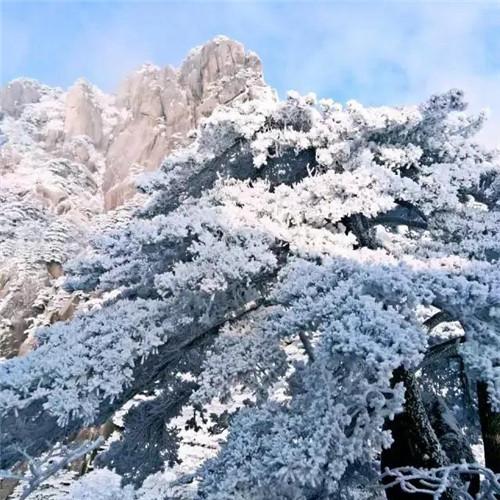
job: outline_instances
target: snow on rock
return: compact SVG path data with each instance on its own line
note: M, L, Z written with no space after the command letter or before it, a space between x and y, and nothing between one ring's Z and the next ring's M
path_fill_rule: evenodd
M26 104L38 102L40 99L44 89L42 85L36 81L31 79L20 78L12 81L0 90L0 104L2 111L13 116L19 116Z
M57 280L67 258L81 249L96 225L112 224L117 214L105 212L127 204L135 195L135 176L141 172L158 168L164 157L178 147L189 144L195 136L189 133L219 105L253 99L271 90L264 83L259 59L239 43L223 37L219 37L193 50L179 69L146 64L127 78L114 96L107 94L81 78L66 91L44 85L32 79L18 78L0 89L0 356L13 356L31 347L31 332L34 326L47 324L67 315L61 310L72 298L58 289ZM49 271L58 268L58 277Z

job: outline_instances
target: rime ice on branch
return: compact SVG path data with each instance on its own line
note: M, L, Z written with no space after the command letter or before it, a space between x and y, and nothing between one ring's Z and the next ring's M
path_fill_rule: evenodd
M228 429L217 455L200 466L191 477L172 481L172 489L192 481L191 494L204 499L367 498L387 490L388 498L406 498L407 489L454 473L460 483L453 486L466 493L483 469L450 465L470 458L464 429L479 429L472 388L477 381L486 387L487 397L480 406L481 420L498 418L500 407L500 320L499 157L472 140L484 118L466 115L462 92L454 90L410 108L365 108L354 101L345 105L291 93L287 101L256 100L216 111L198 130L192 146L167 158L158 172L141 182L149 201L128 221L100 236L70 268L67 289L114 293L99 311L39 332L40 347L25 358L10 360L0 365L1 436L5 446L1 467L12 467L22 460L18 447L38 455L85 424L102 424L137 394L151 397L129 418L118 445L96 461L120 471L126 481L142 482L140 448L154 450L143 469L153 473L175 461L176 441L152 429L175 429L175 417L192 404L202 420L215 400L228 405L227 417L213 427ZM429 450L420 456L397 457L403 416L417 450ZM487 479L475 487L486 496L498 486L496 464L487 457ZM448 444L451 437L463 443L464 456L457 456ZM126 494L145 499L144 487L132 493L128 485ZM483 433L485 449L499 437ZM133 429L147 421L150 431ZM377 472L391 461L393 471ZM145 442L130 443L131 436Z

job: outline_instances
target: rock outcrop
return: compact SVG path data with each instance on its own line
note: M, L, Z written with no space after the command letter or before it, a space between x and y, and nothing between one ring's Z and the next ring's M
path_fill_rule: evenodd
M0 107L2 111L16 117L21 114L26 104L36 103L40 100L42 93L42 86L35 80L21 78L12 81L0 90Z
M133 182L130 175L132 171L156 169L163 158L174 149L189 142L188 132L195 128L203 117L209 116L219 104L228 104L237 99L241 100L254 98L259 91L265 88L260 61L255 54L245 51L243 45L224 37L219 37L192 51L178 70L168 67L162 69L152 65L146 65L127 79L118 91L116 105L127 111L126 120L119 126L109 147L103 184L105 207L110 210L120 204L133 193Z
M32 330L42 324L49 324L55 319L67 319L77 306L75 300L61 292L58 284L64 271L64 261L84 246L88 235L99 224L108 224L118 214L115 210L135 195L134 176L143 171L156 169L167 154L193 140L192 130L219 105L256 98L271 91L265 84L259 59L239 43L223 37L219 37L191 51L179 69L146 65L129 76L120 87L116 95L107 95L85 80L79 80L67 90L52 88L30 79L16 79L0 90L0 357L17 355L21 346L24 353L32 344Z
M87 136L92 142L97 148L103 144L103 127L102 110L99 106L90 85L84 80L78 80L67 92L65 103L64 132L66 140L81 135Z

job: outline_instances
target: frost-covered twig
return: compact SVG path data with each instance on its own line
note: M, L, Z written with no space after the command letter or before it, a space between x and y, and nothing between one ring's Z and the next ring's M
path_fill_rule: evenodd
M75 447L70 448L65 446L54 450L47 456L42 459L34 459L24 451L20 452L25 456L29 472L26 476L20 474L11 472L7 470L0 470L0 479L12 479L18 481L25 482L20 498L22 500L26 498L38 488L41 484L61 470L65 468L71 463L83 457L92 451L100 447L104 442L103 436L93 441L87 441Z
M418 494L427 494L438 500L446 490L454 493L454 498L468 500L485 500L493 498L493 494L500 494L500 475L483 466L476 464L463 463L450 465L432 469L425 469L413 467L403 467L391 469L386 468L380 479L391 480L383 485L387 489L399 486L404 493ZM467 476L481 475L482 479L480 493L475 497L468 493L466 485Z

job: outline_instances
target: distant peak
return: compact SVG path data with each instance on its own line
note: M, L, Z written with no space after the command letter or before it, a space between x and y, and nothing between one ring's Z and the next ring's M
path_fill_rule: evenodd
M147 62L143 64L142 64L136 72L140 74L145 74L156 73L162 70L161 69L158 65L156 65L151 62Z
M37 80L32 78L26 77L19 77L10 81L5 85L8 86L16 85L29 86L34 86L39 87L43 85Z
M74 83L73 85L76 86L78 85L83 86L89 86L91 85L89 81L85 78L83 77L79 77Z
M220 34L219 34L212 39L211 42L215 42L215 43L227 41L232 42L239 43L228 37L224 35ZM208 43L210 43L209 41Z
M244 53L248 52L242 43L236 40L230 38L224 35L218 35L213 38L191 49L188 53L182 65L187 61L195 57L199 57L202 52L210 52L212 49L220 47L221 45L225 45L230 47L234 47L236 50Z

